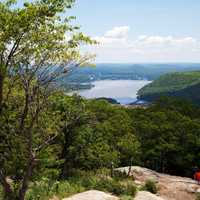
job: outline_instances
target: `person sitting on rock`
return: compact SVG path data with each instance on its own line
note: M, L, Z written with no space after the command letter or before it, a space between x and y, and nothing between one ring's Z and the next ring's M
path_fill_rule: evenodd
M194 178L198 183L199 185L200 183L200 169L198 169L194 176Z
M192 168L192 177L190 178L195 179L195 174L198 170L199 168L196 166Z

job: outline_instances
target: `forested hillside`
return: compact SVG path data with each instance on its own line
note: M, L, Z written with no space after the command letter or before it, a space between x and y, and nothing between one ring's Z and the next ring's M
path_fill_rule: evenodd
M195 71L193 72L172 73L170 73L162 76L140 90L139 90L138 94L140 99L144 99L149 101L153 101L161 96L171 96L182 97L184 98L192 101L199 104L200 102L200 75L200 71Z

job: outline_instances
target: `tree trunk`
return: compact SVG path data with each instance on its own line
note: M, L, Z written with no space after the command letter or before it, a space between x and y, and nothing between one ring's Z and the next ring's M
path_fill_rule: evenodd
M60 174L59 179L61 179L61 180L66 178L72 176L72 170L73 166L71 165L69 160L67 159L66 158L61 169L61 173Z
M71 162L72 162L68 154L69 154L69 150L68 149L70 145L72 138L71 139L72 135L71 133L72 131L69 127L65 127L63 130L64 134L64 143L61 155L61 159L64 159L64 162L61 167L61 172L59 176L59 179L65 179L65 178L70 176L72 171L73 165Z
M0 113L2 111L3 101L3 88L4 80L4 76L1 72L0 74Z
M26 118L28 114L29 108L29 96L28 91L26 91L25 100L25 104L22 115L21 116L20 126L19 131L22 132L24 128L24 123Z
M31 157L28 164L27 169L22 182L22 185L19 191L19 200L24 200L25 198L26 193L28 188L29 180L30 182L30 177L32 176L34 165L34 159L35 158Z
M25 200L25 196L28 188L28 184L33 171L34 166L33 164L34 160L33 160L29 163L25 176L24 174L24 179L23 179L21 188L20 189L18 194L14 192L13 191L10 186L7 182L4 182L4 184L1 180L4 190L4 200Z

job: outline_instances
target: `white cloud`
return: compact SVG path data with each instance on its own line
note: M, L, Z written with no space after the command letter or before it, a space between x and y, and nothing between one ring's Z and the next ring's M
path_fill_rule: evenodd
M196 39L195 39L191 37L182 37L176 38L172 36L168 36L164 37L160 36L149 36L143 35L138 37L138 42L142 43L140 44L153 45L161 45L159 44L164 45L162 44L169 45L180 45L195 44L197 42Z
M147 38L149 36L145 35L140 35L138 38L138 40L143 40Z
M118 26L120 27L115 27L111 30L110 30L105 33L105 37L112 38L123 38L127 37L128 31L129 33L130 27L128 26Z
M130 29L130 27L128 26L118 26L120 27L115 27L112 29L108 31L102 36L99 36L92 38L99 42L101 46L108 46L112 47L114 46L118 46L122 44L125 44L127 41L128 33Z
M140 35L135 38L131 38L129 32L131 27L127 26L119 26L105 32L103 36L94 37L100 44L93 48L91 50L97 54L97 61L102 62L196 62L200 61L200 40L190 36L184 37L165 36L155 35Z

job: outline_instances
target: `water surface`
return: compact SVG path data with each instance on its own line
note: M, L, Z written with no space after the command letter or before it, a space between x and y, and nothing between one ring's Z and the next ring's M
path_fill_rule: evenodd
M124 104L128 104L136 101L137 99L137 94L138 90L142 88L144 86L150 83L150 81L144 80L101 80L99 81L95 81L91 83L95 86L90 89L77 91L75 92L79 94L80 95L88 99L94 98L98 98L103 97L116 99L119 103Z

